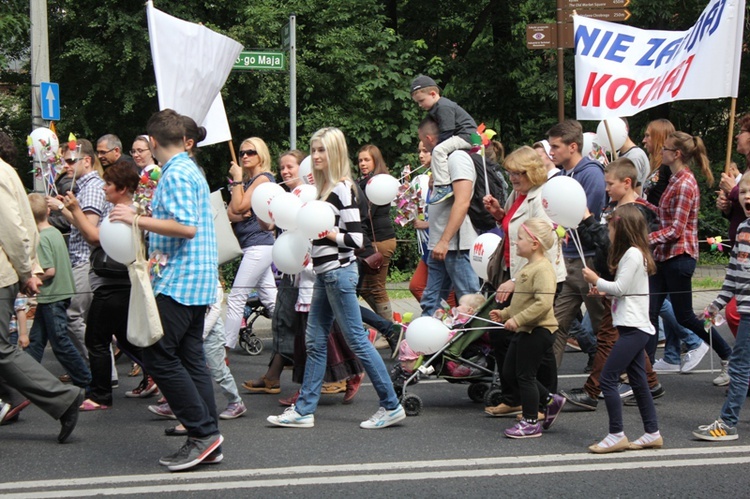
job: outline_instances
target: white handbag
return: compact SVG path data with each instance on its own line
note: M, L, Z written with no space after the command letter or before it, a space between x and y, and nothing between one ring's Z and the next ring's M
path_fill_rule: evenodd
M149 274L149 264L145 254L145 247L141 232L138 227L138 221L141 215L135 215L132 226L134 243L136 247L136 260L127 266L131 283L131 289L129 303L127 330L127 338L129 342L138 347L148 347L156 343L163 337L164 333Z
M222 197L220 189L211 193L210 197L210 201L213 213L213 218L216 236L218 255L218 261L219 265L226 263L243 255L240 245L232 229L227 213L227 207Z

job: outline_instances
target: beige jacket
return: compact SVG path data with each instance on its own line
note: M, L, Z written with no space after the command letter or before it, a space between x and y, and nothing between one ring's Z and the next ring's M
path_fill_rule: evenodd
M36 249L39 238L34 218L30 207L25 189L16 171L0 158L0 216L0 287L6 287L19 282L24 282L41 269L36 259Z

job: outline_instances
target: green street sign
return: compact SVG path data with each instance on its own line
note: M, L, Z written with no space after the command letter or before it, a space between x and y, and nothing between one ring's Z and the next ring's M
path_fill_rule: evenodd
M266 51L242 51L233 65L233 70L285 70L285 53L282 51L264 50Z

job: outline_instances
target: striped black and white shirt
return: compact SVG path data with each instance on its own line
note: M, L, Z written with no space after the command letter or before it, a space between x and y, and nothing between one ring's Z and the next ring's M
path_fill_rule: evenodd
M738 312L743 315L750 314L750 218L740 224L737 230L734 247L731 252L730 259L726 272L724 283L721 290L713 304L721 310L732 298L736 296Z
M318 239L313 241L312 255L314 271L318 275L351 264L355 259L354 250L363 246L363 235L361 225L360 211L353 193L353 184L349 181L342 181L336 185L326 201L331 205L335 215L335 225L338 229L337 237L335 242L327 238Z

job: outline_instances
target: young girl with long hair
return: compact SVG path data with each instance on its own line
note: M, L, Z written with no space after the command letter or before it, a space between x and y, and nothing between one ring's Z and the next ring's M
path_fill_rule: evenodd
M509 384L508 391L519 393L522 406L522 420L504 432L507 437L516 439L540 437L543 429L548 429L561 411L565 401L561 395L552 394L537 378L537 372L543 363L554 365L553 347L557 328L553 307L557 279L554 267L546 255L547 250L556 246L556 235L550 222L540 218L531 218L520 224L515 245L518 256L528 261L515 275L516 286L509 307L489 312L491 320L505 323L505 329L513 333L503 364L503 380ZM539 422L539 407L544 407L544 423Z
M385 428L405 419L405 412L398 400L383 360L370 342L364 328L356 291L358 272L353 251L364 244L355 186L351 177L351 166L343 133L338 128L324 128L315 132L310 141L313 174L319 199L329 203L335 215L335 227L324 238L313 240L312 257L314 270L316 274L306 333L307 360L302 387L296 403L279 416L268 416L267 421L276 426L306 428L314 426L314 413L318 404L326 368L328 334L335 319L351 348L360 360L380 399L380 407L374 415L360 424L360 428L371 429Z
M664 444L660 434L653 400L647 381L643 351L650 338L654 336L656 330L648 319L649 303L649 274L655 273L656 267L649 248L646 219L633 203L618 207L609 223L610 252L608 258L609 270L616 275L614 281L607 281L588 268L583 269L584 279L599 291L612 296L612 311L613 323L618 329L619 337L612 349L603 368L599 381L609 415L609 434L600 442L589 447L592 453L609 453L630 449L659 448ZM645 429L645 434L633 442L629 442L623 431L622 401L617 389L621 372L627 372Z

